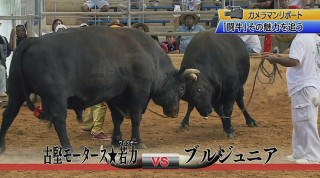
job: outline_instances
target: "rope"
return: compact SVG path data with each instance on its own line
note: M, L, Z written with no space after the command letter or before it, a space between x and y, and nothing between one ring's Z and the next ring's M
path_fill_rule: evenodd
M153 113L164 118L168 118L167 117L156 112L148 108L146 109Z
M262 82L259 77L258 80L263 84L273 84L275 80L276 72L278 73L281 79L282 79L282 77L279 70L277 66L277 64L273 64L273 68L271 72L270 72L266 69L264 65L265 59L261 59L261 62L260 63L257 71L261 70L261 72L267 79L268 77L268 82ZM256 75L257 77L257 74Z

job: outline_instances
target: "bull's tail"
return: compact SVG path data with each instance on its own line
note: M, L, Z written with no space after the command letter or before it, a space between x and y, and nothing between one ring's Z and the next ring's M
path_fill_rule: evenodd
M25 53L32 45L35 41L35 38L27 38L29 39L25 39L14 52L12 59L12 62L16 63L15 67L16 67L17 72L14 73L18 74L17 79L20 80L20 84L23 96L26 102L29 109L30 110L34 112L35 112L36 108L34 104L31 100L29 96L30 93L28 93L24 77L23 72L23 64L22 60ZM10 78L10 75L9 76Z

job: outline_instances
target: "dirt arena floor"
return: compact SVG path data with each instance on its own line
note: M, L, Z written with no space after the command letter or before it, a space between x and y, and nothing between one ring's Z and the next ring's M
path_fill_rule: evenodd
M291 139L292 125L290 115L290 102L287 92L285 73L285 68L279 67L283 78L281 79L278 74L274 84L263 84L257 80L252 100L247 108L256 121L259 127L247 127L243 116L235 105L232 122L236 134L236 138L232 140L227 139L223 131L220 119L216 117L210 117L206 120L201 117L195 110L191 113L190 126L187 130L181 131L178 128L179 124L186 113L187 103L182 101L181 104L180 114L178 118L163 118L151 112L150 110L162 114L162 108L151 102L150 103L141 123L140 131L143 142L148 148L139 151L139 153L177 153L185 155L191 155L184 150L193 148L197 145L199 145L197 156L203 156L203 151L208 148L214 151L218 149L219 145L224 149L228 151L229 146L233 146L233 151L228 160L224 163L235 163L234 160L239 159L235 154L244 154L245 163L255 163L260 164L266 161L268 154L264 149L269 148L277 148L278 151L274 154L268 164L281 163L289 163L286 159L286 155L291 154ZM25 107L23 107L6 135L6 142L7 150L4 154L0 155L0 166L4 163L43 163L44 154L43 150L48 146L60 145L57 135L53 127L48 128L48 123L40 121ZM320 177L320 171L218 171L186 170L122 170L118 171L0 171L0 177L102 177ZM88 147L94 152L98 152L101 144L108 149L111 145L110 141L99 141L91 139L91 135L81 131L80 125L76 120L74 112L70 110L68 114L67 123L68 136L75 151L82 153L84 146ZM248 101L253 86L254 76L257 70L260 60L252 58L250 75L245 87L245 102ZM123 140L129 140L131 135L131 125L130 120L125 120L122 126L123 136ZM113 127L110 116L108 111L103 129L108 133L112 133ZM254 156L260 156L262 160L249 162L246 158L253 157L249 152L259 150L259 154ZM99 163L99 159L90 159L85 163ZM179 67L180 58L173 57L174 63ZM259 73L260 81L267 82L268 80ZM1 108L0 112L4 112ZM214 112L213 116L217 116Z

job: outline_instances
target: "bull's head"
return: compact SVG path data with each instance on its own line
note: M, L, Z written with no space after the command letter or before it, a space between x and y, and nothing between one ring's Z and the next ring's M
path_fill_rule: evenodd
M160 87L153 98L153 101L157 104L163 107L163 112L166 116L171 117L177 117L179 112L179 102L182 96L184 95L186 86L184 77L177 71L175 71L174 74L166 74L163 80L164 84Z
M184 71L186 70L175 71L174 74L166 74L165 78L163 79L165 83L161 88L155 95L155 97L153 97L154 102L159 105L163 106L163 112L166 116L173 117L177 117L179 112L179 102L182 97L185 93L186 83L186 78L191 80L190 75L191 76L195 77L198 72L199 74L199 71L195 69L196 70L192 70ZM194 77L192 80L195 80Z
M187 100L187 101L192 103L196 108L200 115L207 118L212 111L212 104L213 88L209 82L206 77L201 75L199 70L195 69L186 69L184 73L185 73L186 83L186 91L184 97L183 95L183 99Z

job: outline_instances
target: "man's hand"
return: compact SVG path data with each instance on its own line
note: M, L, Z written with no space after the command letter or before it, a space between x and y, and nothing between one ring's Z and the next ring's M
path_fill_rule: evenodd
M266 54L263 54L262 60L263 59L267 60L270 64L276 64L277 63L276 60L277 62L277 57L280 57L277 55L268 53L264 53Z
M11 39L15 36L16 36L16 31L17 30L13 29L12 28L11 33L10 35Z

